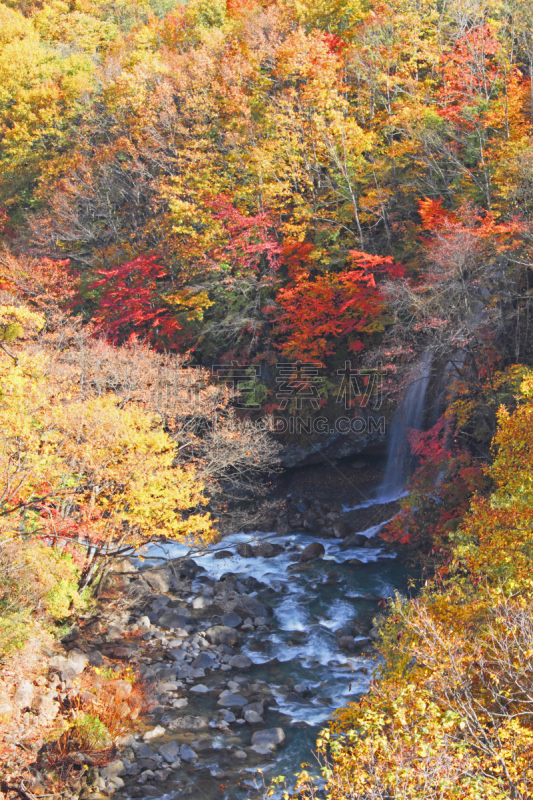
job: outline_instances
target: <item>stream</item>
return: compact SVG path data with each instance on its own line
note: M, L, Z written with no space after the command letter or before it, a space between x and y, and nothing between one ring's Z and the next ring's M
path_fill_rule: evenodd
M263 728L282 727L285 733L285 742L268 758L236 765L228 771L227 762L221 766L218 750L230 747L249 747L251 732L242 719L231 726L232 736L219 736L213 744L212 756L204 759L202 772L204 776L190 796L244 799L263 797L260 787L275 775L284 775L290 787L301 764L307 764L310 774L320 775L320 767L314 754L314 746L319 732L335 710L368 691L373 673L377 667L372 641L368 634L379 611L378 603L398 591L406 591L407 572L377 535L384 523L382 512L380 522L365 528L355 525L365 546L346 546L347 540L295 528L288 533L237 533L228 536L201 555L190 554L184 545L169 543L151 548L148 556L172 559L189 555L203 569L192 583L189 605L213 582L231 578L242 582L252 579L260 582L253 595L272 610L266 631L257 630L243 641L239 651L254 662L238 680L247 681L243 686L268 687L270 698L266 703ZM347 491L338 513L339 519L366 520L385 506L383 496L350 505ZM186 713L217 717L216 699L206 694L190 697ZM242 557L236 549L246 543L257 545L266 542L279 546L276 557ZM324 549L322 556L305 563L298 560L302 551L311 543L320 543ZM202 611L207 624L220 624L220 616L210 617L209 607ZM344 635L352 636L351 648L340 647L339 638ZM168 800L190 794L178 791L159 795ZM301 500L292 500L297 512Z

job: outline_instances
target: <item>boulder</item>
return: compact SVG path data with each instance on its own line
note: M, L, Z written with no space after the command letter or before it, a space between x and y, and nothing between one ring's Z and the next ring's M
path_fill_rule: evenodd
M231 692L223 692L217 702L217 705L227 708L242 708L248 704L248 699L241 695L235 694Z
M230 658L228 662L229 666L236 669L247 669L251 667L253 663L249 657L243 654L238 654Z
M185 650L181 648L174 648L167 651L168 656L174 661L179 662L183 662L187 654Z
M59 712L59 703L54 701L51 693L49 694L38 694L33 700L31 704L31 709L41 717L48 720L53 720Z
M218 645L225 645L232 646L239 641L240 637L237 631L231 627L223 625L215 625L217 626L212 626L207 629L206 634L207 639L213 644Z
M209 607L213 601L209 598L203 595L194 598L192 602L192 608L196 610L200 610Z
M201 669L203 670L212 668L215 662L206 652L202 652L193 660L192 665L195 669Z
M167 724L168 729L174 731L182 731L199 730L208 726L209 721L207 717L199 716L193 716L187 715L170 721Z
M243 620L238 614L232 611L225 614L221 617L221 621L222 625L233 628L237 628L242 624Z
M176 612L176 611L171 610L165 612L159 617L158 622L159 626L167 630L174 629L185 629L193 624L193 618Z
M143 735L143 739L145 742L155 738L157 738L165 734L166 731L164 727L158 725L152 729L148 731Z
M180 750L180 746L177 741L173 740L162 745L159 749L159 754L163 757L166 762L171 764L175 762L179 757Z
M247 711L254 711L261 716L264 712L264 703L261 701L255 701L257 702L250 703L243 708L243 714Z
M236 551L238 555L244 558L252 558L254 555L252 545L248 543L241 543L237 546Z
M135 753L136 757L140 759L154 759L155 755L154 751L145 743L138 743L136 742L133 746Z
M230 550L223 550L215 552L214 557L216 559L223 559L232 558L234 555L232 551Z
M256 557L271 558L285 551L281 545L268 542L263 542L253 546L252 551L253 556Z
M194 579L199 572L205 572L205 568L198 565L193 559L187 558L186 559L180 558L172 560L172 564L180 579Z
M152 591L165 593L169 591L173 582L173 575L171 569L167 567L163 569L148 569L142 571L141 575Z
M190 746L186 744L182 744L180 748L180 755L181 759L187 763L193 763L198 760L198 756Z
M15 704L25 708L30 706L35 692L35 688L32 682L28 680L21 680L19 683L15 692L14 699Z
M272 753L273 753L272 749L264 745L254 744L247 749L253 752L260 756L265 757L272 757Z
M89 662L88 656L80 651L73 650L68 653L67 659L67 664L73 668L78 675L82 673Z
M244 618L249 617L253 619L257 617L267 617L273 614L272 608L268 607L255 598L248 595L241 595L238 600L233 610Z
M350 534L350 528L348 524L345 520L338 520L332 525L333 532L336 538L343 539Z
M319 542L312 542L304 548L300 556L300 560L305 563L322 557L325 553L325 549L323 545Z
M112 778L117 777L124 774L125 768L122 760L116 760L106 766L99 768L99 772L100 776L106 780Z
M245 721L250 724L259 724L263 722L263 717L253 710L246 710L243 714Z
M372 640L368 637L359 637L356 639L352 636L347 635L341 636L338 640L338 644L341 649L347 652L354 652L360 649Z
M281 727L274 728L257 731L252 735L252 746L264 747L269 750L274 750L285 741L285 733Z
M338 638L338 645L343 651L348 652L355 652L357 648L356 642L353 636L348 635L344 635Z

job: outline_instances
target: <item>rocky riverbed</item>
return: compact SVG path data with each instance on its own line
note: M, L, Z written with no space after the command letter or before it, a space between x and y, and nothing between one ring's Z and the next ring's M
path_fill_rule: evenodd
M263 781L282 773L291 779L303 761L319 772L312 753L318 731L335 709L367 691L376 665L374 658L375 621L384 599L405 585L403 568L376 535L384 521L395 514L396 504L366 500L350 505L353 485L329 500L327 490L310 492L304 481L293 487L274 521L275 530L234 534L204 552L190 552L183 545L160 544L151 548L145 561L126 562L120 577L125 609L105 621L98 617L79 638L74 630L63 654L50 659L48 685L26 699L31 713L54 713L54 703L76 693L76 679L89 665L121 671L127 663L146 686L150 702L149 713L139 718L136 732L121 739L110 764L100 767L86 758L80 798L90 800L112 795L118 800L129 798L261 798Z

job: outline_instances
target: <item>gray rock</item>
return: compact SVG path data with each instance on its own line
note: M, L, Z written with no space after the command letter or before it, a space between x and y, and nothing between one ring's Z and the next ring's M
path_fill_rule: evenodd
M325 553L325 549L322 543L318 542L312 542L304 548L300 556L300 560L305 563L322 557Z
M256 745L260 747L265 747L270 750L274 750L285 741L285 733L281 727L274 728L257 731L252 736L252 746Z
M189 633L186 629L182 628L175 628L173 631L173 635L178 638L181 639L186 639L189 637ZM177 640L174 639L169 642L169 646L180 646L178 645L173 645L172 642Z
M264 713L264 705L262 701L255 701L257 702L250 703L243 708L243 715L247 711L253 711L260 715Z
M194 679L202 678L205 677L205 672L203 669L191 667L188 672L188 677Z
M154 569L144 570L141 572L141 576L148 585L152 591L165 593L169 591L173 582L173 574L169 567L165 569Z
M97 667L97 668L101 667L103 662L103 658L102 653L98 650L92 650L87 653L88 659L88 664L93 667Z
M271 757L273 750L269 747L263 744L255 744L250 746L249 750L254 752L260 756Z
M124 774L126 770L124 764L121 760L117 760L104 767L100 767L99 770L100 776L106 779L116 777Z
M345 635L338 638L338 644L339 647L346 652L354 652L357 648L356 642L354 637L349 635Z
M193 599L192 604L193 609L198 610L203 609L211 605L212 601L211 599L201 595Z
M273 613L272 609L260 602L257 598L246 595L239 596L239 598L233 610L244 618L249 616L253 619L257 617L267 617L272 615Z
M334 534L336 538L343 539L350 534L350 528L347 522L343 520L338 520L340 521L335 522L332 527Z
M232 646L238 642L240 637L238 633L235 629L228 626L220 625L208 627L206 633L207 639L213 644L222 644Z
M227 627L236 628L242 624L243 620L239 615L234 612L230 612L223 615L221 619L222 625Z
M191 687L189 691L200 694L207 693L211 690L208 687L203 684L198 684Z
M154 776L155 780L159 782L163 782L166 781L171 773L171 769L169 768L164 769L155 770L154 772Z
M236 549L238 555L245 558L252 558L254 555L252 545L248 543L240 543Z
M178 698L171 703L173 707L178 709L186 707L188 704L188 702L186 698Z
M173 681L162 681L157 684L156 689L159 692L172 692L177 690L178 686L177 682Z
M171 764L176 761L179 756L180 746L177 741L173 740L162 745L159 749L159 754L164 758L167 763Z
M206 652L202 652L193 660L192 665L194 668L203 670L212 668L215 662Z
M225 549L227 550L223 550L215 552L214 557L216 559L222 559L231 558L234 556L233 551Z
M143 771L139 777L138 779L138 783L143 784L150 781L154 780L155 776L154 772L152 770L148 769L144 771Z
M358 637L357 639L352 636L348 635L343 635L338 640L338 644L341 649L347 652L354 652L362 648L364 645L369 643L371 639L367 637Z
M244 697L242 695L234 694L231 692L223 692L216 704L228 708L242 708L248 704L248 700Z
M125 632L124 628L116 624L112 623L107 627L105 637L107 641L111 641L122 638Z
M155 754L153 750L145 743L139 743L135 742L132 746L138 759L147 759L154 758Z
M168 729L172 731L185 730L199 730L208 726L208 718L203 716L195 716L187 715L170 721L167 725Z
M32 682L28 680L23 680L19 682L14 697L15 704L25 708L30 706L35 692L35 688ZM56 658L62 658L61 656ZM52 662L55 659L51 659ZM64 659L65 663L66 659Z
M51 720L55 719L55 718L59 712L59 703L53 700L53 693L48 694L39 694L31 701L31 709L44 719Z
M168 656L174 661L179 662L183 662L187 654L186 650L181 647L178 648L175 648L167 651Z
M285 551L281 545L268 542L263 542L259 544L252 547L252 553L254 557L258 557L271 558L276 556Z
M194 763L198 760L198 756L190 746L183 743L180 748L180 756L182 760L188 763Z
M67 664L73 668L78 675L82 673L89 662L89 659L87 655L76 650L72 650L68 655L67 660Z
M190 617L178 613L174 611L167 611L160 616L158 620L158 624L165 629L185 628L193 624L194 620Z
M247 753L242 750L239 749L234 751L233 750L232 757L240 761L243 761L247 759Z
M228 662L229 666L236 669L247 669L251 667L253 662L251 660L248 656L241 654L230 657Z
M165 734L166 730L163 726L157 724L153 729L146 732L143 736L143 741L149 741L152 739L157 738Z
M258 724L263 722L263 717L254 710L248 710L243 712L243 716L246 722L250 724Z
M144 615L138 620L136 624L138 629L144 632L146 632L150 630L152 624L149 619L148 616Z

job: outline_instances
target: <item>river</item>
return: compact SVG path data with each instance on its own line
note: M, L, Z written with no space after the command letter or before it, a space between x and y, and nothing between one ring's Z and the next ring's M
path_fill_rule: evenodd
M203 570L193 583L189 603L209 585L225 576L244 581L250 577L260 582L254 595L273 610L266 630L255 632L244 640L240 650L254 662L245 674L247 684L268 687L270 695L264 715L264 728L282 727L285 732L285 742L273 754L273 758L221 767L220 750L236 745L249 746L251 733L249 725L231 724L231 735L217 735L210 756L206 752L197 784L198 797L237 800L262 796L261 783L279 774L285 775L289 786L294 782L294 775L304 762L316 776L320 772L314 751L316 736L335 710L368 691L373 674L378 666L368 633L379 610L378 603L398 591L404 592L407 584L406 570L379 538L382 521L383 498L376 489L367 493L376 495L361 502L361 485L369 490L360 471L357 482L349 482L334 493L344 501L337 505L338 519L367 520L376 512L380 522L365 528L355 527L364 536L364 546L346 547L346 541L296 528L287 533L263 532L231 534L202 554L190 554L184 545L172 544L151 548L150 556L174 558L190 555ZM279 546L280 553L272 558L260 557L246 558L237 553L238 546L248 542L256 544L266 541ZM189 698L187 713L217 716L216 698L205 695ZM327 492L295 491L294 480L287 500L296 511L313 494L324 497ZM312 542L323 544L323 557L306 563L298 561L301 552ZM353 635L354 643L351 653L339 645L339 636ZM162 796L167 800L196 793L178 791ZM211 619L206 608L206 620L217 625L219 617ZM221 558L217 555L222 549L227 555Z

